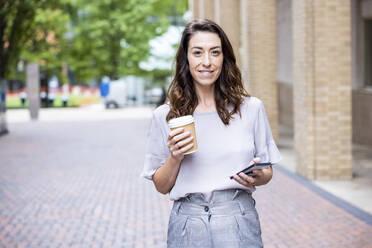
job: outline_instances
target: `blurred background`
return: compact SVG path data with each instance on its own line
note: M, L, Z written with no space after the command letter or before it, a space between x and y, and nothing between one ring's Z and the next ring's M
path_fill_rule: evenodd
M151 182L137 178L142 169L152 110L164 101L174 68L174 58L180 37L186 23L195 18L208 18L221 25L231 41L246 90L263 101L275 140L283 157L279 165L274 167L274 176L270 184L258 188L255 195L261 220L265 247L372 247L372 8L372 0L68 0L1 0L0 5L0 247L165 247L168 216L172 204L167 197L156 192Z
M40 98L40 108L78 107L103 102L107 108L116 108L128 105L156 104L170 80L173 58L178 40L186 21L185 16L188 4L186 0L124 1L100 1L71 0L31 1L2 1L0 6L1 16L1 56L0 67L1 91L5 105L2 101L1 131L5 130L3 113L5 109L29 108L27 84L27 65L33 64L37 66Z

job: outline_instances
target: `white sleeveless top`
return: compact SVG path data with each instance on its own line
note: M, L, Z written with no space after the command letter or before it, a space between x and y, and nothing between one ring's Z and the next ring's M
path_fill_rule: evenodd
M179 173L174 186L169 193L171 200L176 200L191 193L203 193L208 200L214 190L234 189L242 189L253 192L255 188L248 188L229 178L230 176L247 167L254 157L260 157L262 162L271 162L274 164L280 161L281 157L273 138L262 101L254 97L245 97L241 107L241 117L237 114L235 114L229 125L225 126L219 117L217 112L198 113L194 113L195 126L198 145L198 150L191 154L187 154L182 161ZM166 121L166 116L170 110L169 105L165 104L154 110L152 119L151 128L148 135L148 140L147 149L144 166L141 176L150 180L157 169L164 164L170 152L166 142L170 131Z

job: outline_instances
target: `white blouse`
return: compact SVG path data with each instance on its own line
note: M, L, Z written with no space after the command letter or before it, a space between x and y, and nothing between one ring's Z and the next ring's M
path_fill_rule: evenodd
M208 200L214 190L235 189L241 189L253 192L255 188L249 188L244 186L229 178L230 176L247 167L254 157L260 157L262 162L277 163L282 159L273 138L262 101L254 97L245 97L241 107L241 117L237 114L235 114L229 125L225 126L219 117L217 112L198 113L194 113L195 126L198 145L198 150L191 154L187 154L182 161L179 173L174 186L170 192L170 200L176 200L191 193L203 193ZM149 134L144 166L141 176L151 180L156 170L164 164L170 152L166 142L170 131L166 121L166 116L170 110L169 105L165 104L154 110Z

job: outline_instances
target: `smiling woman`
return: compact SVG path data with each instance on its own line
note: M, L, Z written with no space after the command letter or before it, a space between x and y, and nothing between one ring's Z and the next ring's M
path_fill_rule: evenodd
M176 69L175 76L170 86L168 93L171 108L167 116L167 120L178 117L192 114L196 110L202 112L208 111L215 109L224 124L228 124L233 115L240 112L240 106L243 101L243 97L249 96L243 88L240 71L236 64L236 59L231 45L224 31L216 24L208 20L195 20L187 25L182 35L179 48L176 55ZM211 101L203 102L205 98L202 94L209 94ZM232 106L232 112L227 108Z
M268 183L272 176L272 166L255 170L253 175L235 174L258 161L276 163L280 160L280 154L274 142L262 102L258 99L247 94L243 87L241 77L231 45L224 31L214 22L207 20L194 20L185 27L176 56L176 71L168 92L168 102L154 110L142 176L153 181L157 190L164 194L169 194L174 203L169 221L167 247L262 247L260 224L252 195L255 187ZM195 132L186 131L187 128L169 128L170 119L192 115L192 121L195 126ZM186 152L195 146L197 150L192 153Z

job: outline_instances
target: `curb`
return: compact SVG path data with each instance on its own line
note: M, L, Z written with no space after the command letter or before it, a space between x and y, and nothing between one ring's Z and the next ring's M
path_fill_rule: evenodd
M318 195L334 204L335 205L343 209L355 217L368 224L372 226L372 215L365 211L336 196L328 192L316 185L310 181L290 171L279 164L280 165L274 168L286 175L303 185Z

